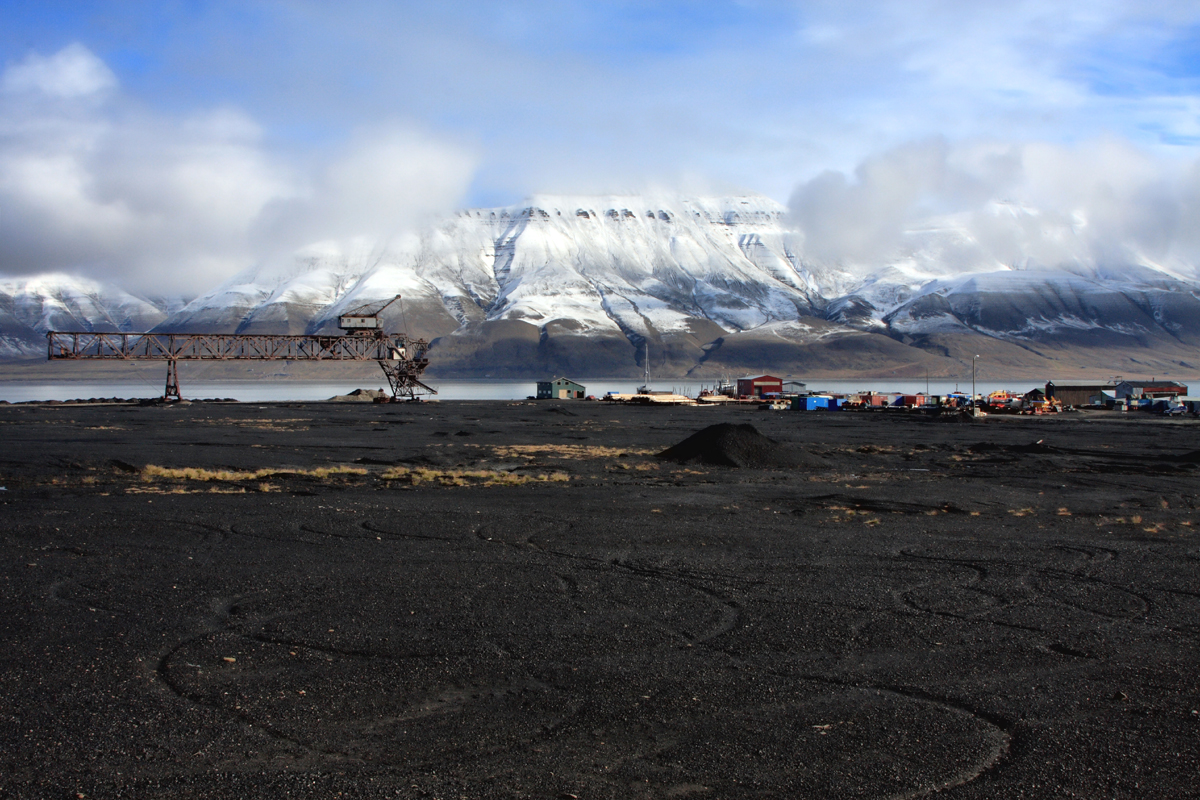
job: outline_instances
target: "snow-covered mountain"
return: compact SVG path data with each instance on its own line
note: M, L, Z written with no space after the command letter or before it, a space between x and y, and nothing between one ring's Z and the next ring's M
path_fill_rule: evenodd
M183 302L166 299L147 299L130 294L118 288L63 274L54 273L28 278L0 279L0 358L25 358L41 356L46 353L45 332L52 330L85 331L145 331L164 321Z
M313 244L288 263L264 265L244 272L159 321L160 330L231 332L335 332L337 315L358 305L403 295L388 311L387 324L434 340L431 371L445 376L632 375L641 372L646 343L655 374L710 376L760 368L791 372L872 372L878 374L952 374L976 353L1011 371L1105 369L1163 375L1200 370L1195 349L1200 342L1200 285L1193 265L1165 267L1132 257L1115 265L1097 262L1073 221L1041 219L1035 210L995 203L984 220L947 216L910 229L896 254L877 263L823 263L805 256L805 236L789 220L785 207L761 197L687 199L637 196L574 197L540 196L516 207L470 210L383 246L370 241ZM109 300L75 319L92 326L135 327L160 307L127 295L126 306ZM1001 230L1018 255L1004 264L974 231ZM1055 242L1054 263L1043 262L1046 238ZM146 306L139 317L118 309Z

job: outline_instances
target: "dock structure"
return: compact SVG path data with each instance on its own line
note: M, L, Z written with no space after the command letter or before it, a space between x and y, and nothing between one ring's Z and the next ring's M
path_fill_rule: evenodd
M403 398L414 399L420 393L437 393L420 380L428 364L429 342L397 333L384 333L377 316L387 306L399 299L398 295L385 303L361 306L339 318L344 335L283 335L261 334L76 332L51 331L47 333L49 360L89 360L166 361L168 366L163 400L182 400L176 362L193 360L214 361L241 360L268 361L376 361L388 380L393 401Z

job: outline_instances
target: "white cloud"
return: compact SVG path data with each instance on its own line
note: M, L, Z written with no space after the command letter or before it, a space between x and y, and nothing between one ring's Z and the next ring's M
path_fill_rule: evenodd
M288 259L297 244L328 240L344 241L368 239L383 243L455 208L460 203L475 171L475 158L462 147L442 142L409 126L396 123L363 130L309 178L295 195L270 202L264 209L253 233L261 260Z
M272 155L258 123L241 111L225 108L175 118L144 112L115 93L96 103L108 69L79 44L52 57L31 57L3 74L4 87L29 85L55 95L52 103L11 92L0 95L0 273L14 275L66 269L153 293L205 291L262 258L290 252L316 239L357 235L386 236L412 224L423 211L444 209L459 201L471 179L474 160L467 154L398 125L353 140L333 159L306 164Z
M851 176L830 171L797 186L790 203L792 216L805 233L805 257L817 263L875 267L904 260L919 243L909 232L936 225L956 225L969 244L956 255L965 267L1087 264L1119 268L1145 262L1161 265L1185 277L1200 278L1200 163L1163 159L1120 139L1110 137L1069 146L1039 142L1020 144L981 142L951 144L939 139L905 145L865 160Z
M6 91L13 92L37 91L57 98L76 98L103 92L117 88L117 78L107 65L81 44L75 42L49 57L31 53L23 61L7 68L3 76L3 86Z

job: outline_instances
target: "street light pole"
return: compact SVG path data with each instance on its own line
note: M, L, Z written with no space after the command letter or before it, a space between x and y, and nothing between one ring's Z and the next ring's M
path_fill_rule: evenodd
M972 361L972 413L977 415L978 411L976 396L976 362L980 355L974 355Z

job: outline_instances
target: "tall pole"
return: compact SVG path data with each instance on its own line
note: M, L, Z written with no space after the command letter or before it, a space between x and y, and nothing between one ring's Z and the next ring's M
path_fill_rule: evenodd
M973 413L977 412L976 393L976 362L980 355L974 355L972 361L972 404Z
M644 344L645 348L644 353L644 389L648 392L650 388L649 354L648 353L648 338Z

